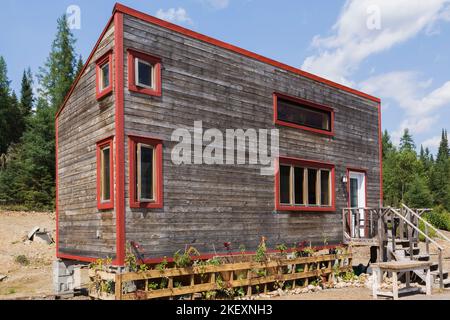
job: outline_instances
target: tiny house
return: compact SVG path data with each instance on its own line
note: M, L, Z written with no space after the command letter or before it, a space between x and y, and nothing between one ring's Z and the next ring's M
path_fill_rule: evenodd
M192 245L205 257L225 252L224 243L231 243L232 251L255 251L262 236L266 237L269 249L283 243L289 246L304 242L320 245L342 243L342 209L346 207L379 207L382 198L381 161L381 126L380 99L237 47L117 4L108 23L56 116L57 192L57 256L61 261L88 262L109 256L115 265L124 265L127 245L132 242L139 244L141 254L146 263L152 263ZM272 174L261 174L261 165L256 163L236 165L198 162L180 164L173 160L173 151L179 141L174 141L173 134L179 128L192 133L196 122L201 122L203 128L225 133L229 129L257 129L278 130L278 152ZM200 149L208 144L204 140Z

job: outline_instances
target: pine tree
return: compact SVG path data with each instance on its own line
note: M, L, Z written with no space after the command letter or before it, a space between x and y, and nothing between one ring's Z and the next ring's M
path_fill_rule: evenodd
M409 131L409 129L405 129L402 137L400 141L400 151L409 150L415 150L415 144L413 140L412 136Z
M23 74L21 86L21 90L20 105L23 117L28 118L32 113L33 105L34 101L33 88L33 78L30 67L27 70L23 72Z
M382 145L383 159L385 159L390 152L395 151L395 148L391 140L391 138L387 130L385 130L382 137Z
M77 78L81 72L84 66L84 64L81 54L78 59L76 67L76 71L75 78Z
M432 192L434 199L434 203L437 205L442 205L448 210L450 210L450 168L449 149L449 145L448 141L447 132L443 129L440 145L436 159L435 163L431 171L430 180L430 188Z
M408 190L405 195L405 201L408 206L415 208L427 208L431 207L432 203L432 196L425 179L418 174L416 174L411 182L408 187Z
M57 34L55 39L53 42L50 54L43 68L40 68L39 80L41 87L40 92L49 102L52 107L56 109L60 107L74 80L76 63L74 46L76 41L67 23L66 15L64 15L57 20Z
M4 58L0 55L0 155L5 154L10 143L9 131L8 114L10 107L10 96L9 98L10 90L10 83L7 76L7 66Z

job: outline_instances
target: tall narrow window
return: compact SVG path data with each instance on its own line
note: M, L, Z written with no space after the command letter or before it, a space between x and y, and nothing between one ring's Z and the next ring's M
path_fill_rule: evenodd
M130 91L154 96L161 96L162 92L161 77L162 63L160 58L147 54L130 49L128 51L128 86Z
M163 191L162 180L162 141L149 138L129 136L129 141L130 183L130 207L135 208L162 208L163 205L162 200Z
M98 100L103 98L112 92L112 54L113 53L109 52L96 61L96 95Z
M111 209L114 207L114 185L113 156L113 138L108 138L97 143L97 203L98 209L102 210Z
M277 210L286 211L334 211L334 166L330 164L287 158L280 158L280 169L276 176L277 204Z
M333 109L312 102L276 93L274 95L274 101L275 123L281 125L287 126L314 132L332 136L334 133L334 114Z

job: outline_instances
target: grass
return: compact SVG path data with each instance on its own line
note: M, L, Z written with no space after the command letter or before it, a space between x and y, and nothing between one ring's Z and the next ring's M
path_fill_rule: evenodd
M30 263L29 259L24 255L20 255L15 257L15 262L23 266L28 266Z

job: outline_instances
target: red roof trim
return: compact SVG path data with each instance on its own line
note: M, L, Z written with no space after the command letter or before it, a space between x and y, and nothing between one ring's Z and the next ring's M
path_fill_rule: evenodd
M157 18L118 3L117 2L114 8L114 12L121 12L152 24L154 24L190 37L234 52L274 66L278 68L286 70L310 79L330 86L356 95L370 100L376 102L381 102L379 98L370 95L348 87L323 78L305 71L299 69L274 60L255 53L216 39L210 37L171 23Z

